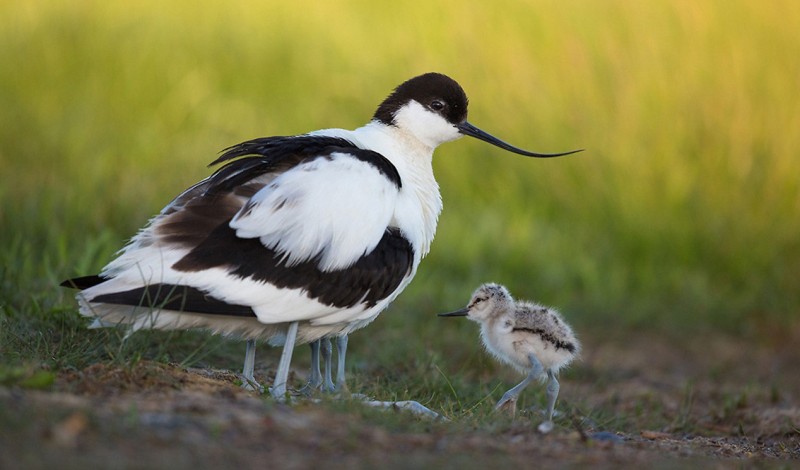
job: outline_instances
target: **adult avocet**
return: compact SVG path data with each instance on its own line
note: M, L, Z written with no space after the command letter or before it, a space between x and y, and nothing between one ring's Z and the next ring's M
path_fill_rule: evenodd
M79 288L80 314L98 319L97 326L129 324L134 330L144 328L171 329L200 328L249 339L243 376L252 382L255 339L285 344L271 392L275 396L284 396L293 345L333 337L341 338L373 321L408 285L431 244L443 202L431 166L433 151L438 145L468 135L516 153L534 157L551 157L573 153L539 154L518 149L467 123L467 96L457 82L442 74L428 73L404 82L382 102L369 123L355 130L327 129L301 135L260 138L229 147L213 164L224 163L214 174L183 192L148 223L98 275L70 279L62 285ZM344 384L344 350L339 353L340 384Z

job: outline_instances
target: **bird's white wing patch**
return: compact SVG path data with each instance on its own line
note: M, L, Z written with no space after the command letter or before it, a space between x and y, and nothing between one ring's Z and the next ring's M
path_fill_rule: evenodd
M343 269L351 265L366 253L371 252L379 242L392 217L399 189L373 165L346 153L334 153L301 164L280 175L254 195L229 223L240 238L259 238L265 246L283 255L290 266L320 256L319 268L324 271Z

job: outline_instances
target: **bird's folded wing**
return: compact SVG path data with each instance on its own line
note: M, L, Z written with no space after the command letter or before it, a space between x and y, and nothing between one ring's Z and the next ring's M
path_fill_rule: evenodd
M376 247L390 223L398 195L398 186L370 162L354 157L351 150L332 153L326 156L308 160L279 175L250 198L228 224L240 239L258 238L264 246L283 256L288 266L315 259L320 270L331 271L347 268Z

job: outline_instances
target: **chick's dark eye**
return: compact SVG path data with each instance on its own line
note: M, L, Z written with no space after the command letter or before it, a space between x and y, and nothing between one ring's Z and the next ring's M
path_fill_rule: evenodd
M435 100L430 103L430 108L435 111L440 111L444 109L445 105L442 101L436 100Z

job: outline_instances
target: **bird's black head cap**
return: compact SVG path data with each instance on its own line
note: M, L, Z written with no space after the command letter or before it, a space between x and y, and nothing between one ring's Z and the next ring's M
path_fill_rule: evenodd
M388 125L393 125L394 117L398 110L412 100L417 102L433 112L440 114L449 122L456 124L466 121L468 102L466 94L460 85L454 80L443 74L431 72L410 79L400 85L381 103L372 119Z

